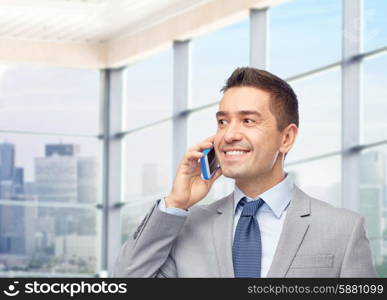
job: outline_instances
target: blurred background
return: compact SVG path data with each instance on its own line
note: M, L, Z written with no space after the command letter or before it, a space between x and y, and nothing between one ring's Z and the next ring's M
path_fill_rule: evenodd
M299 186L312 196L337 206L355 210L365 217L375 265L380 276L387 277L387 31L387 0L145 0L141 1L129 0L0 0L0 276L47 277L105 277L112 266L121 245L134 231L148 209L170 190L176 167L186 149L215 133L217 105L222 95L220 89L235 68L248 65L269 70L289 82L299 97L300 127L297 143L286 159L286 168ZM220 178L203 202L208 203L222 197L233 190L233 180Z

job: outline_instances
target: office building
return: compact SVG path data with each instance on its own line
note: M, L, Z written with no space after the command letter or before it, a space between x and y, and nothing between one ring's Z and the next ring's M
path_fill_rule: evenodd
M61 156L55 155L53 156L37 158L35 160L35 187L39 201L52 202L56 202L77 203L77 162L75 157L69 156Z
M0 143L0 181L6 180L10 180L12 178L13 170L13 169L15 165L15 151L14 146L13 144L5 143Z
M96 158L92 157L83 157L79 156L77 159L77 195L78 203L95 203L99 201L98 194L98 183L99 173L98 166Z
M360 188L359 210L366 220L368 237L370 241L373 254L375 261L379 262L383 261L382 249L383 243L383 203L385 192L384 186L386 172L385 171L385 157L384 153L376 152L371 151L371 152L362 153L360 157L360 183L359 190Z
M0 205L0 253L9 256L9 255L18 256L25 254L25 229L24 225L26 220L25 213L25 207L20 205L13 205L9 204ZM15 145L10 143L2 143L0 146L0 201L24 200L23 187L24 181L23 172L23 168L15 168Z
M79 147L78 145L66 144L50 144L45 146L45 156L48 157L56 155L59 156L76 156L79 152Z

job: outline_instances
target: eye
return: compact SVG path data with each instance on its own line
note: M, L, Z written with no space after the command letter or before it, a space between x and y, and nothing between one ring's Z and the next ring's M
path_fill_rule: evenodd
M255 122L254 120L250 119L244 119L244 122L248 124L251 124Z
M224 125L228 122L224 119L218 119L218 121L217 121L219 125Z

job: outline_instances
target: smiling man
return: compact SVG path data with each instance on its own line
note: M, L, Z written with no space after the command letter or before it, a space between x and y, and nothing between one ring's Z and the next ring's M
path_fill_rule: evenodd
M224 94L216 115L218 126L216 135L189 149L178 168L171 192L167 197L158 201L145 217L133 235L123 246L111 275L121 277L375 277L376 273L372 262L369 244L365 231L364 218L351 211L334 207L307 195L298 188L284 171L284 159L294 144L298 131L298 100L291 87L283 80L268 72L252 68L238 68L233 73L222 90ZM235 188L232 194L209 205L196 204L207 195L212 185L221 175L235 179ZM202 180L199 160L202 156L202 150L214 146L221 167L211 180Z

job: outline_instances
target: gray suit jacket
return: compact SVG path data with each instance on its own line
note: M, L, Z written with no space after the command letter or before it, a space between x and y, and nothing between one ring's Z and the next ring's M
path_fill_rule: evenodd
M232 257L233 194L206 206L197 205L191 208L191 214L187 217L177 216L161 212L156 204L146 216L133 236L123 245L111 274L115 277L234 277ZM363 217L346 209L336 208L324 202L311 198L295 186L293 196L289 206L277 248L267 277L377 277L372 261L369 243L366 235Z

